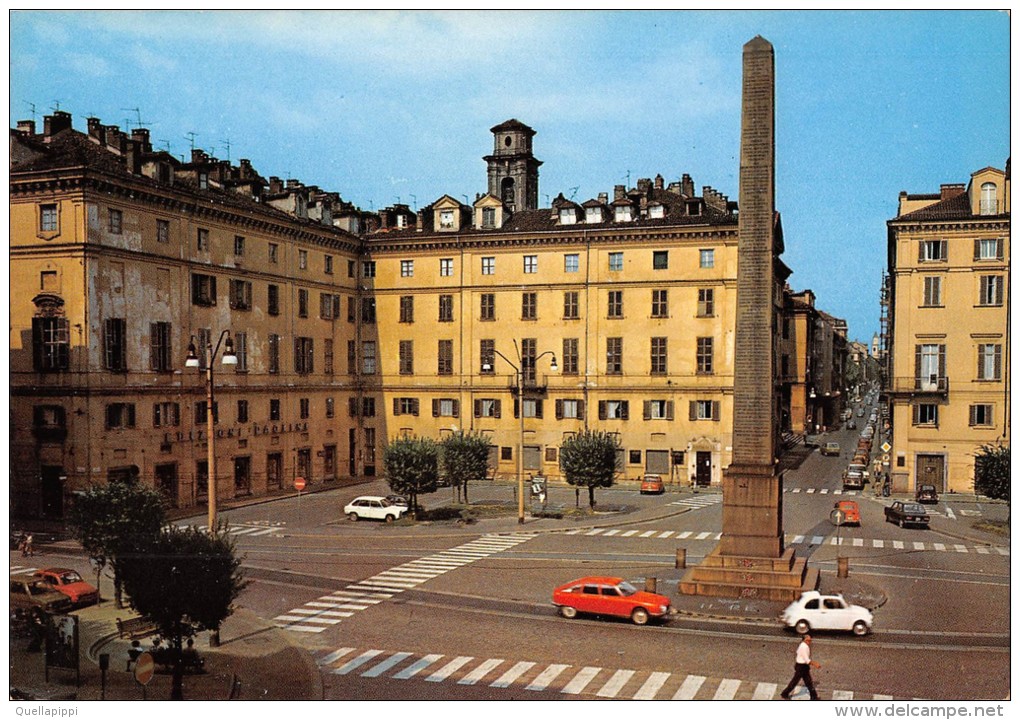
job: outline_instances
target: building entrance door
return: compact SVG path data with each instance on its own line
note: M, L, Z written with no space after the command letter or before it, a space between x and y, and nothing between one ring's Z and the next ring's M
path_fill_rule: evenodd
M925 484L929 484L934 486L940 495L945 491L945 457L942 455L917 455L917 464L915 488Z
M48 518L63 518L63 510L64 474L61 466L42 465L41 470L41 484L42 516Z
M243 496L251 494L251 466L250 457L245 456L234 458L234 470L235 496Z
M712 452L698 451L696 454L696 485L699 487L706 487L711 484L712 472Z
M283 459L281 453L271 453L267 455L266 471L267 475L267 490L277 490L282 487L283 467Z
M179 493L177 470L177 464L160 464L155 466L155 480L157 489L165 496L171 507L176 508L180 506L178 493Z

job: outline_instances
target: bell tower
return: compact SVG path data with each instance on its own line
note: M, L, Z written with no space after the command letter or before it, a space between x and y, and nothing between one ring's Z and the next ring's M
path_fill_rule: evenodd
M538 208L538 169L542 162L534 157L532 149L532 139L536 133L533 129L513 118L489 129L494 134L494 150L492 154L483 158L488 164L488 193L503 201L511 212L534 209Z

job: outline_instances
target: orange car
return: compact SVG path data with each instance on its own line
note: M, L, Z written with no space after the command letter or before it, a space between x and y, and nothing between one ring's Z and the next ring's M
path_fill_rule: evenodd
M575 618L579 612L600 615L608 615L629 618L637 625L645 625L651 617L660 618L670 613L670 600L662 595L639 590L627 581L617 577L594 576L581 578L556 588L553 592L553 603L565 618Z
M664 483L659 475L648 474L643 477L640 487L640 494L663 494L665 491Z
M859 507L857 502L844 500L835 503L833 508L840 510L843 514L845 518L843 524L851 524L859 527L861 524Z
M74 606L84 606L99 603L99 592L96 587L86 582L77 571L66 568L47 568L35 572L34 576L51 589L66 595Z

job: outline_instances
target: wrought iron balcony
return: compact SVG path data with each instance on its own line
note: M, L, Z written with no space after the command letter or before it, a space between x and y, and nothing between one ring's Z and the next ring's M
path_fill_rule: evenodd
M949 377L930 375L922 377L899 377L893 378L891 393L898 395L925 395L948 396L949 392Z

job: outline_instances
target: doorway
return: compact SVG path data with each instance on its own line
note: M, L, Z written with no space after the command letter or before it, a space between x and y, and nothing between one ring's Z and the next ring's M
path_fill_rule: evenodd
M271 491L281 489L282 485L283 467L283 460L282 453L269 453L267 456L266 468L267 478L267 490Z
M250 457L244 456L234 458L234 492L235 496L242 496L251 495L251 466Z
M712 452L698 451L696 454L696 461L695 482L698 487L707 487L711 484L712 476Z
M162 493L169 503L171 508L178 508L180 504L178 495L179 491L178 485L177 466L174 462L170 464L159 464L154 467L156 488Z
M42 517L58 519L63 517L63 500L65 475L61 466L41 465Z
M917 455L917 464L915 485L915 489L926 484L933 485L939 495L945 492L945 455Z

